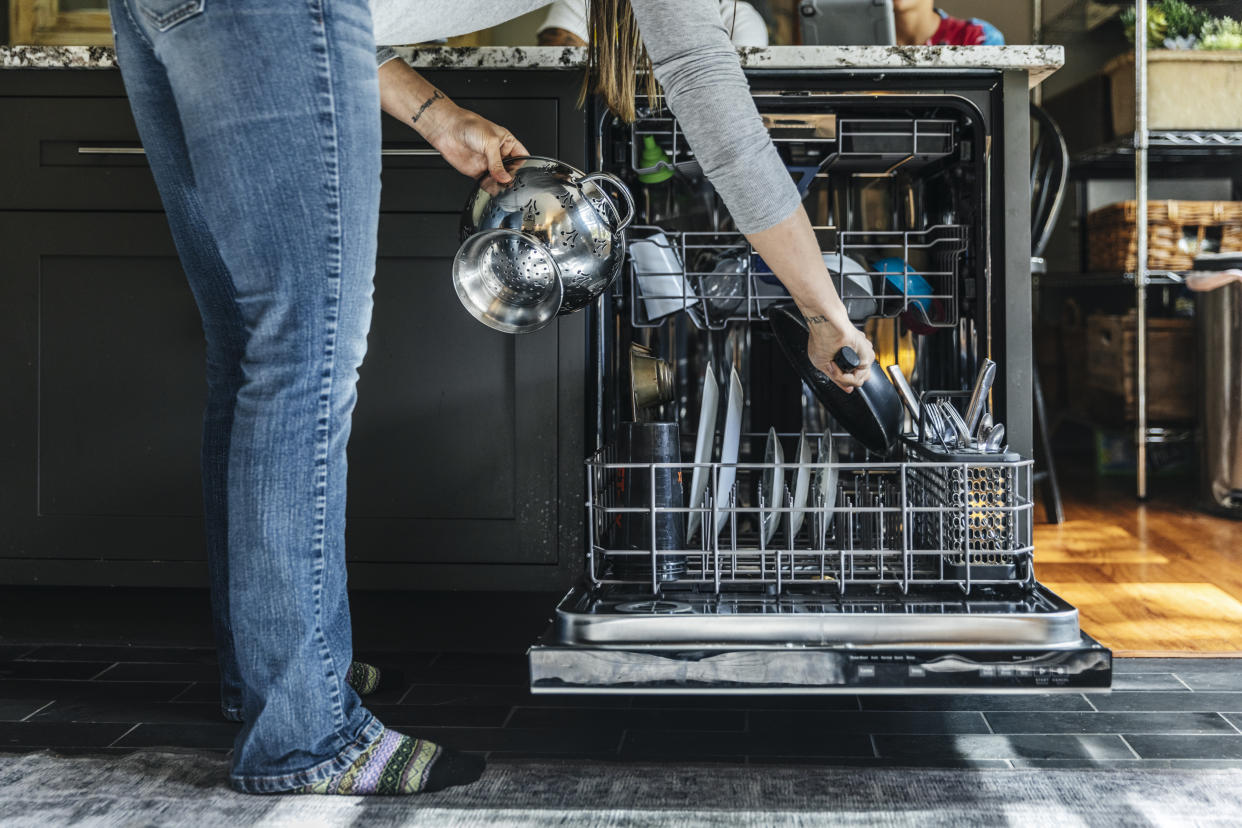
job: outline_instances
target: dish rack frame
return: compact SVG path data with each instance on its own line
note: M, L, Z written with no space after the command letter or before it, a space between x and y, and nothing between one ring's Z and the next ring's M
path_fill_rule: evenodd
M810 173L812 166L824 174L835 167L864 165L882 175L945 158L956 150L955 120L948 118L893 117L850 117L828 114L806 119L806 125L799 125L797 115L781 121L782 112L764 112L773 144L795 148L804 164L799 167ZM639 96L636 119L630 127L630 167L638 174L654 173L669 166L682 169L699 164L678 121L665 106L650 107L643 96ZM640 166L639 149L647 136L653 137L670 161L651 166ZM757 94L753 98L760 107L775 105L783 107L805 102L795 97Z
M778 594L795 587L846 593L850 588L885 589L907 594L926 588L956 586L965 595L977 586L1034 588L1032 461L1011 453L947 455L933 446L904 437L893 458L871 457L845 434L833 434L833 444L850 460L838 462L639 463L619 461L613 443L601 448L587 460L587 575L594 585L626 585L659 594L668 590L690 588L718 593L751 587ZM709 478L703 504L698 507L657 505L656 474L677 475L687 491L695 468L703 469ZM692 511L701 513L700 527L715 526L717 512L727 516L721 532L701 529L679 549L655 549L657 521L688 520ZM825 512L826 501L813 492L804 506L793 506L788 483L805 469L813 482L818 469L837 473L831 516ZM652 541L646 545L617 543L618 527L633 519L645 520ZM641 503L625 503L625 480L636 474L650 475L649 498ZM784 495L781 506L766 504L761 481L780 472ZM780 523L770 546L760 529L770 514L778 514ZM735 483L718 498L722 470L735 469ZM745 434L742 445L761 446L767 435ZM795 446L801 434L779 434L784 446ZM795 512L804 513L798 533L789 532ZM826 437L813 438L817 458Z
M833 226L814 226L834 286L847 303L874 303L875 312L861 314L859 318L896 317L918 306L923 322L933 327L952 328L961 319L959 294L964 256L969 244L966 225L934 225L922 230L842 231ZM766 307L790 297L773 274L765 268L744 235L734 232L664 230L659 226L642 225L631 228L630 233L663 234L680 267L676 269L640 272L633 257L627 255L626 274L629 281L630 321L635 328L662 326L666 315L649 319L646 303L679 303L694 325L701 330L723 330L732 322L767 321ZM899 275L870 268L860 270L846 263L878 260L896 257L910 265L910 270ZM718 273L711 264L731 258L740 263L740 270ZM667 246L649 237L643 241ZM856 280L870 283L861 289ZM618 281L615 295L622 298ZM902 283L895 286L890 275Z

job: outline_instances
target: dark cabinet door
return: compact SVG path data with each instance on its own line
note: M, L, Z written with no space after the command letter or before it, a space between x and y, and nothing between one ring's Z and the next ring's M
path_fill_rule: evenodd
M162 206L117 72L31 74L20 70L0 73L0 210L160 210ZM580 164L585 145L582 136L582 115L572 110L577 83L569 73L547 72L498 73L428 72L428 76L458 104L511 130L531 153L565 158L569 163ZM383 211L458 211L463 206L469 182L437 155L413 129L388 116L383 117Z
M0 432L0 583L191 585L206 583L197 452L205 392L202 325L176 256L149 170L139 144L119 73L17 70L0 73ZM485 329L463 311L450 284L451 261L458 242L458 215L472 184L429 149L410 128L384 118L384 181L374 315L351 439L347 545L354 585L389 588L558 589L581 568L586 340L586 314L567 317L540 333L513 338ZM586 160L586 120L575 108L579 75L554 71L453 71L424 73L453 99L513 131L533 153L556 156L581 168Z
M21 583L202 584L205 578L198 468L199 427L205 393L202 326L161 213L9 213L0 222L1 373L6 391L0 419L0 582ZM567 581L578 550L565 521L580 522L580 490L570 491L581 462L583 319L574 316L535 334L515 338L485 329L462 310L448 278L456 242L456 213L383 215L372 327L351 440L347 545L353 581L359 586L553 588Z

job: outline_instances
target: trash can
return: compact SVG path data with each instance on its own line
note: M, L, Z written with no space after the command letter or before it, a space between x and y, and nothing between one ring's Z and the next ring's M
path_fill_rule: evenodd
M1193 272L1186 279L1187 286L1197 294L1197 344L1199 368L1199 431L1201 494L1207 510L1242 520L1242 253L1202 255L1195 259Z

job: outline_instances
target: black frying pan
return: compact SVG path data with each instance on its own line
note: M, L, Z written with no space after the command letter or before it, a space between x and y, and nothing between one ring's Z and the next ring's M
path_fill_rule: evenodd
M782 351L817 398L846 431L871 451L887 455L898 439L902 415L902 406L896 391L885 373L876 366L872 366L868 381L851 393L846 392L812 364L807 352L809 333L805 320L795 306L789 303L783 303L769 308L769 322ZM857 366L857 355L850 349L844 349L833 359L844 372Z

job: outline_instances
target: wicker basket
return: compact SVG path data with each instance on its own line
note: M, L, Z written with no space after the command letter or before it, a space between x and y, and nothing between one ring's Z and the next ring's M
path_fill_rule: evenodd
M1148 208L1148 269L1181 271L1190 269L1194 258L1200 252L1227 252L1242 251L1242 202L1198 201L1170 201L1149 201ZM1116 271L1133 272L1137 268L1136 201L1114 203L1093 211L1088 215L1089 268L1093 271Z
M1108 424L1134 422L1137 418L1137 316L1133 311L1125 315L1092 314L1087 321L1085 399L1087 412L1097 421ZM1148 318L1147 323L1147 414L1154 423L1191 421L1195 414L1194 376L1195 372L1194 319L1181 318Z

